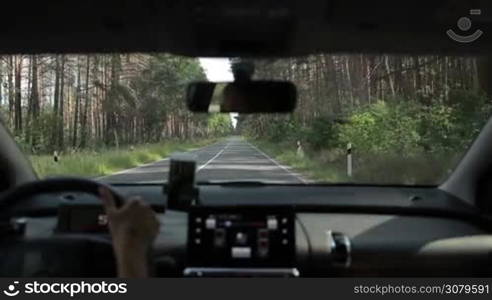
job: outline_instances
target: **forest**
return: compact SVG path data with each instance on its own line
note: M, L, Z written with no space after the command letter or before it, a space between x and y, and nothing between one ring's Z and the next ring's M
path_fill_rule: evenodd
M196 80L207 80L198 60L165 54L134 54L100 54L78 55L51 54L43 55L12 55L0 57L0 119L11 132L24 151L29 154L38 172L45 173L56 172L67 173L80 171L72 168L68 170L40 170L41 166L51 163L53 153L77 160L84 156L90 157L94 151L122 150L139 146L174 141L175 145L182 141L197 141L223 135L231 130L230 122L227 116L194 115L187 111L184 100L186 83ZM122 163L120 168L129 167L128 163ZM147 158L132 164L140 163L151 159ZM106 173L101 171L89 171L93 173Z
M471 57L373 55L336 55L320 54L301 58L255 60L256 78L291 80L297 85L299 98L297 110L291 115L240 115L238 126L242 133L271 153L279 160L309 174L312 179L330 182L378 183L385 184L438 184L448 175L481 130L491 113L491 95L488 74L490 63L484 59ZM347 176L346 148L351 142L354 169L352 178ZM304 154L299 155L298 141Z
M198 59L151 53L74 55L55 54L37 55L12 55L0 57L0 118L32 161L35 168L41 175L65 174L99 176L162 158L177 150L183 151L234 133L243 135L285 164L294 167L314 181L395 184L436 184L442 181L456 165L490 116L492 88L488 83L492 64L485 59L473 57L370 55L354 54L346 55L320 54L303 57L275 59L254 59L256 79L290 80L296 84L299 98L295 113L284 115L239 115L236 131L231 127L230 115L192 114L185 107L185 86L191 81L207 79ZM348 177L346 167L346 149L349 142L352 146L354 175ZM53 164L54 152L61 157L61 163Z

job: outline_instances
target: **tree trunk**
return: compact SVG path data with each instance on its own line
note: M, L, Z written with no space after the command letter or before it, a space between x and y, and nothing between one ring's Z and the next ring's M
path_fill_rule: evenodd
M9 119L9 126L12 128L14 125L14 92L15 90L13 77L14 79L14 65L13 56L9 56L8 63L8 91Z
M38 60L37 55L33 55L31 59L31 79L30 104L30 110L31 114L30 119L30 123L31 145L34 152L37 152L40 132L39 125L39 121L40 105L39 96L38 73Z
M392 95L393 98L396 98L396 94L394 82L392 77L391 72L390 64L388 55L385 55L384 60L385 58L386 73L387 71L388 77L388 81Z
M77 148L77 136L78 132L79 114L79 110L81 94L81 69L80 60L80 56L77 60L77 83L75 99L75 107L73 125L73 133L72 146L73 148Z
M65 55L61 55L61 59L60 80L59 101L58 118L57 143L58 148L61 152L64 148L64 104L65 74L64 75L65 68Z
M80 145L82 149L86 147L88 120L88 115L90 103L91 99L89 90L90 70L90 57L88 54L87 56L86 72L85 91L85 102L83 115L82 120L81 137L81 141Z
M53 105L53 121L51 133L52 136L51 141L51 151L55 151L59 143L58 143L59 111L59 107L60 85L60 76L61 78L60 69L60 64L59 55L55 55L55 82L54 86Z
M23 127L22 118L22 111L21 84L22 76L21 78L22 68L22 64L23 60L22 56L16 57L15 70L15 111L14 115L15 123L14 131L16 136L21 136Z

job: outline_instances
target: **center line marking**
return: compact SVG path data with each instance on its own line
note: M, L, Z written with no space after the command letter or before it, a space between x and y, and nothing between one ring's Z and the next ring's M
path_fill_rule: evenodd
M197 169L196 173L197 173L208 165L215 159L223 153L229 145L230 142L229 141L221 151L220 151L213 157L204 164Z

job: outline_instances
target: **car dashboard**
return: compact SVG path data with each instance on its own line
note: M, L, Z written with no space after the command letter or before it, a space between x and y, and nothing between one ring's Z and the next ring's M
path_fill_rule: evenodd
M492 272L492 236L488 219L478 215L471 207L435 188L421 187L282 186L248 187L224 187L213 185L200 187L201 205L186 211L164 210L166 198L159 185L114 185L124 195L141 194L156 210L161 226L150 257L153 277L328 277L349 276L360 277L425 276L490 276ZM19 222L25 227L23 236L2 243L0 261L1 276L52 277L102 277L115 275L115 261L102 207L95 197L75 194L40 196L32 201L30 207L18 207ZM43 209L33 209L37 202Z

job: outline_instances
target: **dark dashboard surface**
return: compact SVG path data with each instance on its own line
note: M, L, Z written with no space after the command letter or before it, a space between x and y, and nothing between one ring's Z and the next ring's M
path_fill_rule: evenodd
M471 206L452 196L434 187L401 187L379 186L355 186L293 185L238 186L202 185L200 189L200 202L205 206L291 206L302 207L304 211L310 208L316 212L323 210L355 210L359 208L376 210L380 209L384 210L391 208L409 214L414 208L421 214L424 209L431 212L445 211L446 215L457 213L461 215L475 214L476 210ZM16 208L20 210L32 210L33 214L49 212L58 207L61 202L84 203L99 204L99 200L89 195L81 194L62 194L57 197L50 195L39 196ZM167 198L163 191L163 186L158 184L112 184L124 196L139 195L154 206L166 206Z
M267 207L271 209L288 207L294 211L295 225L295 258L289 261L289 267L295 267L301 276L490 276L492 272L492 238L487 220L477 215L473 209L435 188L363 187L336 186L318 187L296 186L236 187L204 186L201 190L202 203L210 209L226 207L239 212L248 207ZM163 212L165 201L161 185L117 185L117 190L126 195L140 194L155 207L161 222L161 231L155 243L152 257L155 276L182 276L185 269L192 266L188 264L188 213L170 210ZM35 198L30 206L19 207L19 212L24 211L27 219L25 240L45 240L70 237L75 239L82 234L55 234L58 218L54 209L61 203L69 202L75 208L79 205L98 204L98 199L86 195L55 196L51 195ZM349 249L343 249L343 260L339 261L339 253L329 247L336 237L342 237L348 241ZM94 239L106 241L110 246L110 237L106 233L91 234ZM43 213L32 213L33 206L44 203ZM108 260L107 248L102 253L95 261ZM75 255L87 255L78 250ZM53 276L58 274L56 270L51 270ZM34 276L32 270L28 275Z

